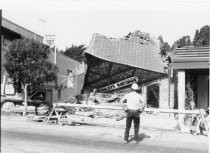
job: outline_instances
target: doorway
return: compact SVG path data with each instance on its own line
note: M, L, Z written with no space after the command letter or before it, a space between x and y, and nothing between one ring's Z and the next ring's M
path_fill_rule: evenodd
M209 107L209 82L208 76L199 76L197 79L197 91L198 95L197 99L198 103L198 108L203 108L205 109Z
M149 108L153 107L151 108L159 108L159 84L154 84L147 87L147 107Z

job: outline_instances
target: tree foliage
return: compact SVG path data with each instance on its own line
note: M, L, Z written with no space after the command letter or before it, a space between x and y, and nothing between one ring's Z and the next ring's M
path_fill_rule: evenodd
M193 44L194 46L198 46L209 45L209 40L210 42L209 38L210 32L210 26L208 25L203 26L200 30L196 30L195 35L193 40Z
M42 44L31 39L25 38L21 39L19 39L12 42L10 46L9 51L5 55L6 62L5 62L4 66L10 78L12 78L17 91L17 87L24 86L25 86L30 83L30 88L32 89L46 82L50 82L58 80L56 74L58 70L58 68L47 60L50 53L50 50L48 46Z
M209 40L210 34L210 26L208 25L203 26L200 30L196 30L195 33L193 40L193 42L191 42L190 37L191 36L184 36L178 40L174 42L174 44L172 46L172 50L174 50L176 48L180 48L186 46L192 45L197 46L209 45L210 38Z
M62 53L65 55L80 62L86 61L85 58L84 52L86 49L85 45L81 45L77 46L73 45L69 48L65 48L67 49Z
M162 36L159 36L158 38L160 41L160 52L161 56L165 56L169 53L170 49L170 45L166 42L165 43Z
M193 44L192 43L190 37L191 36L184 36L179 39L180 40L175 41L173 45L172 46L172 50L176 48L180 48L185 46L189 46Z

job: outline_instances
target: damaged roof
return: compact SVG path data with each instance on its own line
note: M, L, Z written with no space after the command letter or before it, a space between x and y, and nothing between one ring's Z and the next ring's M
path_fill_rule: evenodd
M156 38L146 33L143 33L139 31L135 31L134 33L130 33L127 37L117 39L109 38L100 34L94 34L91 42L90 45L85 52L86 53L90 54L99 58L109 61L128 65L140 68L149 70L160 73L164 73L163 64L160 53L160 47L159 40Z
M160 47L159 40L147 33L145 33L138 31L134 31L136 32L130 33L126 37L118 38L109 38L98 33L94 34L91 42L89 46L85 52L86 54L88 67L85 79L85 86L91 87L95 88L104 86L130 77L137 76L139 79L139 83L147 82L161 77L161 76L166 74L160 53Z

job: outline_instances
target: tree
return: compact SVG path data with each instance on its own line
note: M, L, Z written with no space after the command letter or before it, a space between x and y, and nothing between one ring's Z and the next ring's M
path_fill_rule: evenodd
M161 56L165 56L169 53L170 49L170 45L166 42L165 43L162 37L163 36L159 36L158 38L160 41L160 52Z
M190 38L190 36L183 36L183 37L176 41L174 43L172 46L172 50L174 50L176 48L180 48L186 46L188 46L192 45Z
M80 62L86 61L85 60L84 52L86 49L85 45L78 45L80 46L71 45L73 46L69 48L65 48L67 49L62 53L65 55Z
M201 31L197 30L196 29L195 35L193 40L193 44L194 46L198 46L209 45L209 40L210 42L209 38L210 32L210 26L208 25L203 26L200 30Z
M27 111L27 94L28 88L27 88L30 84L30 88L35 88L40 85L42 85L47 82L57 81L57 77L56 74L58 70L57 66L54 65L48 61L47 60L50 53L50 49L49 47L45 45L28 38L24 38L22 39L14 40L10 46L9 51L5 54L5 58L6 62L4 64L5 69L9 76L9 78L13 79L14 85L17 92L17 88L22 87L24 90L24 106L23 115L26 115Z
M199 30L196 30L195 35L193 41L193 45L196 46L197 46L198 43L200 38Z

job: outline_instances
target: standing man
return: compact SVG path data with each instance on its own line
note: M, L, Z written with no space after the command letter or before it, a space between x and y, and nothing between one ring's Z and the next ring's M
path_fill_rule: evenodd
M134 129L135 143L138 143L138 137L140 121L140 114L144 109L146 105L146 103L142 95L136 92L140 89L139 88L137 83L133 83L131 87L132 91L131 92L126 94L120 101L122 104L125 111L127 115L126 118L126 126L124 138L125 143L128 143L129 133L131 127L132 121L133 119L134 125ZM127 103L126 105L123 103Z

